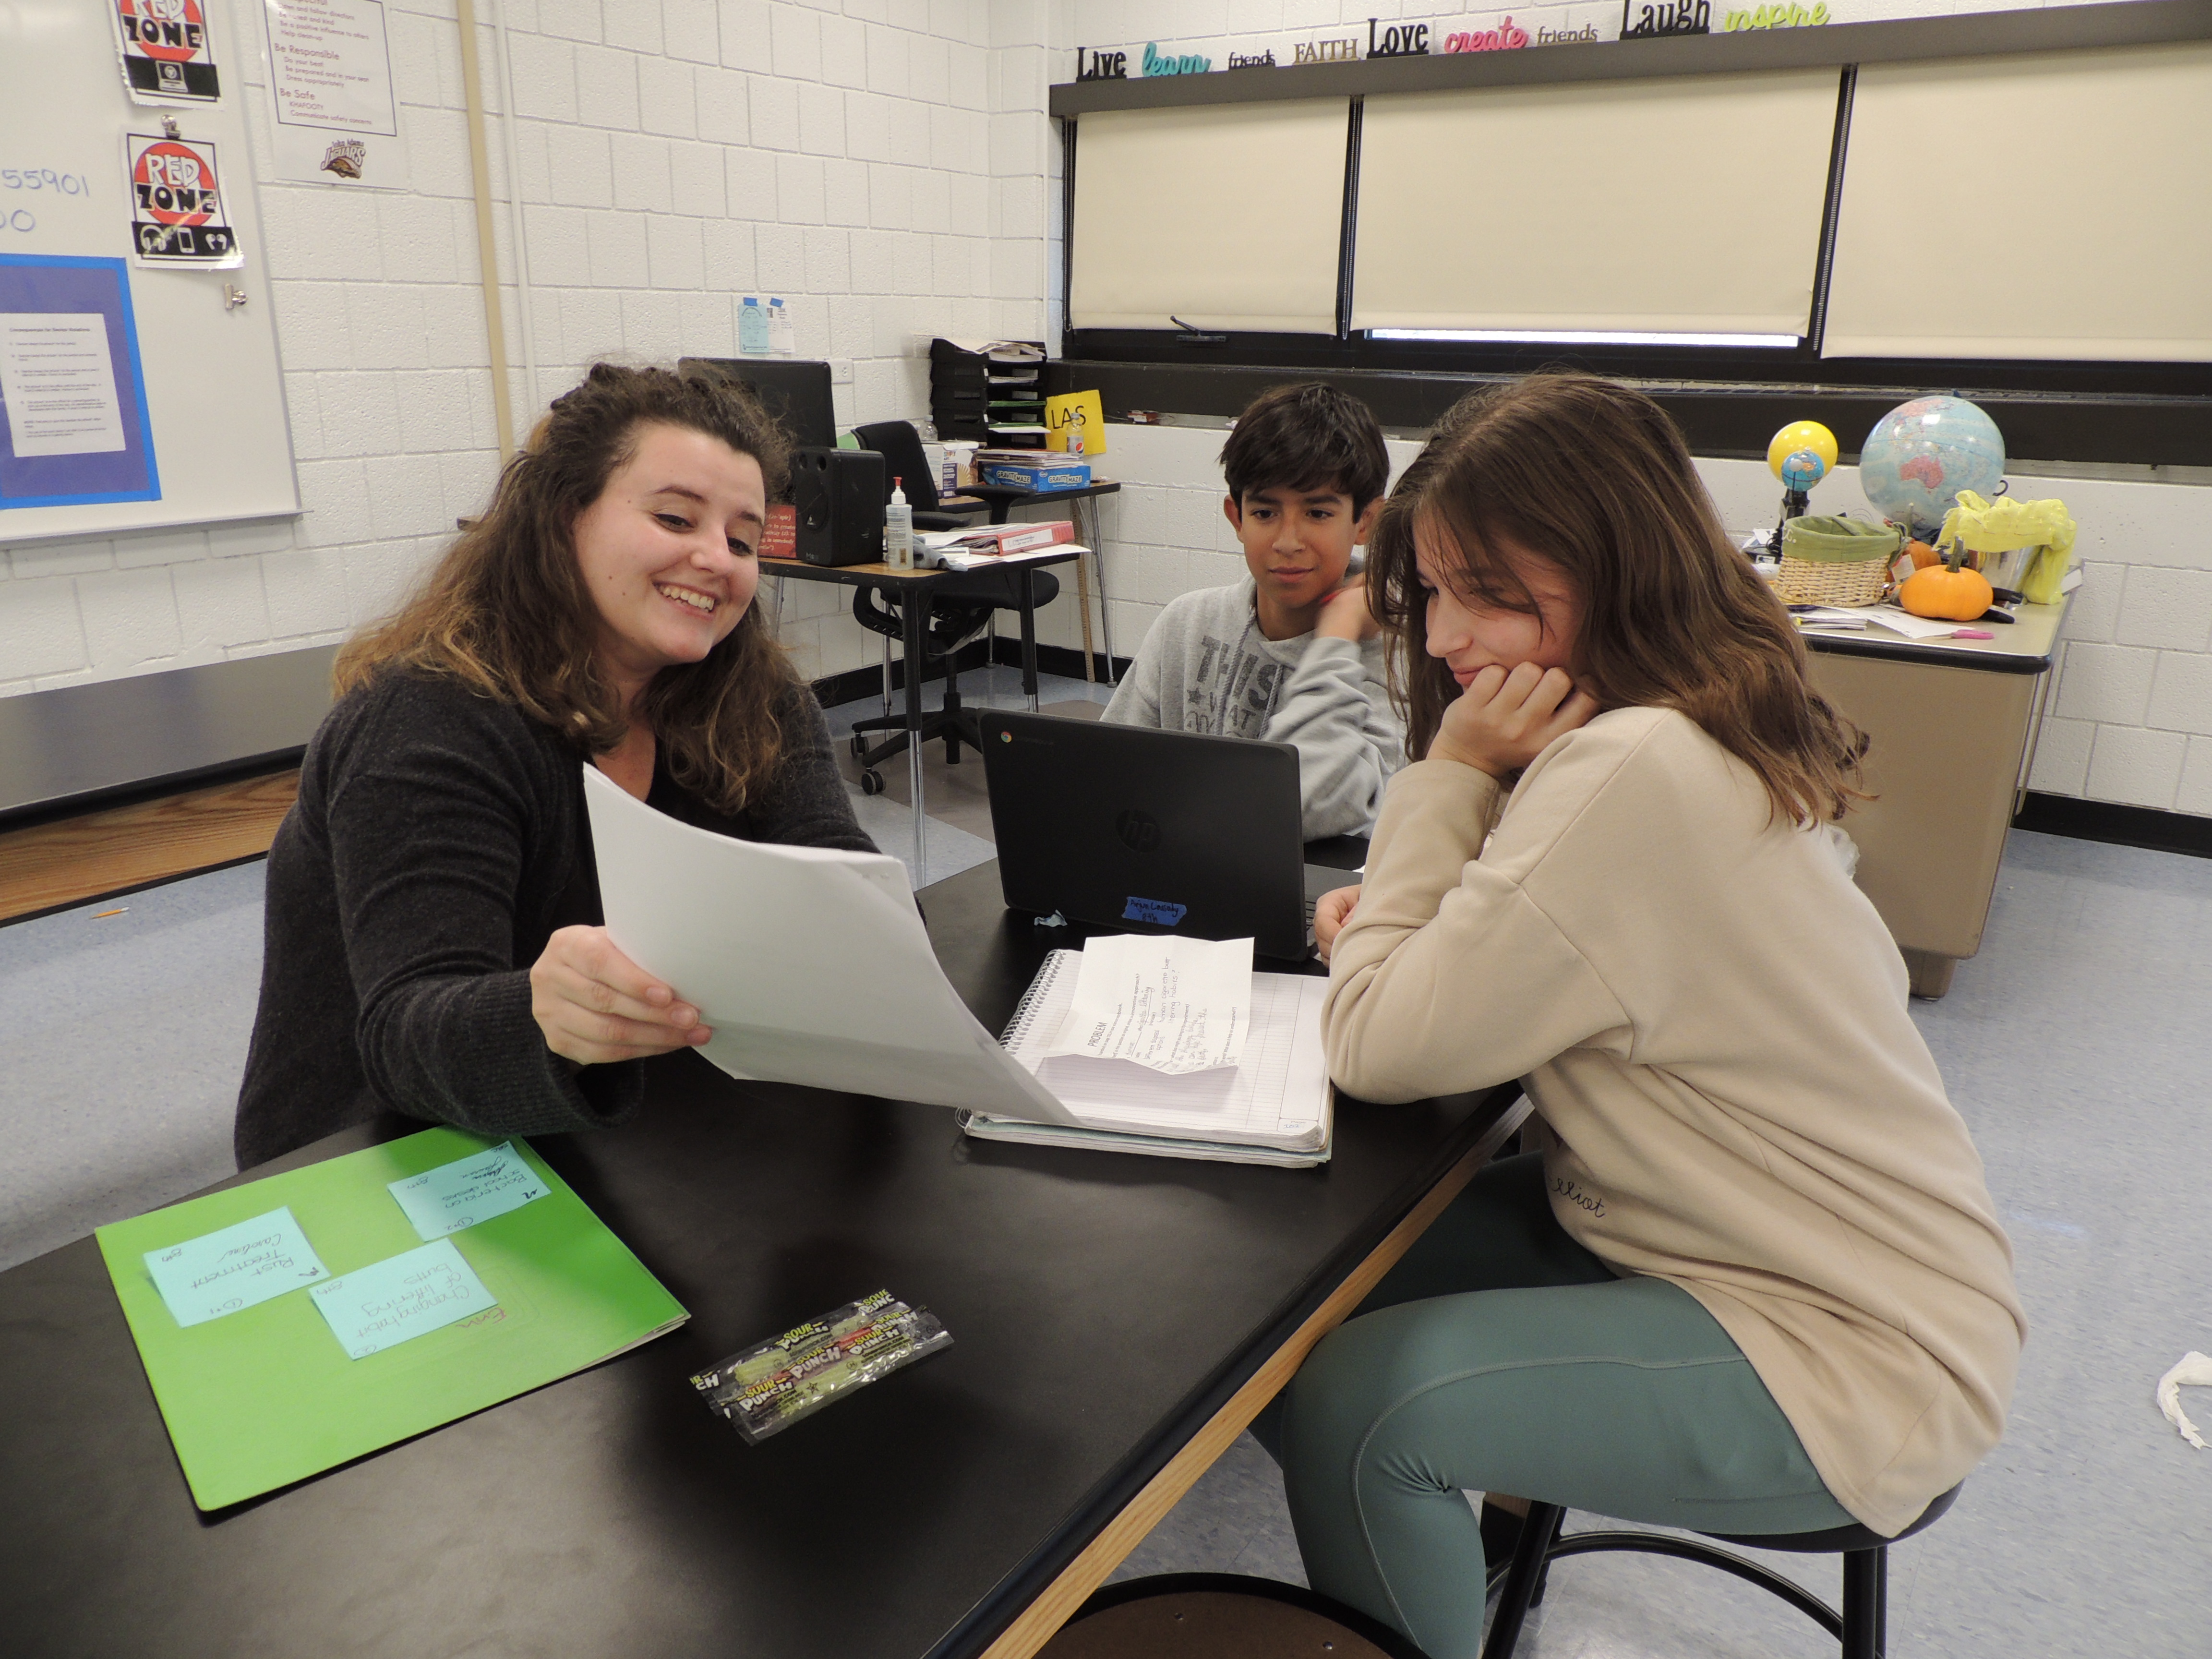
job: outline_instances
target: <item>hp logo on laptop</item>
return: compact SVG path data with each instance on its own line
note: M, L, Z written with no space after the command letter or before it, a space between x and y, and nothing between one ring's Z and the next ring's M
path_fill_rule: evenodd
M1157 850L1161 840L1160 826L1154 817L1143 811L1133 808L1122 810L1116 817L1115 822L1115 833L1121 842L1132 851L1139 854L1148 854Z

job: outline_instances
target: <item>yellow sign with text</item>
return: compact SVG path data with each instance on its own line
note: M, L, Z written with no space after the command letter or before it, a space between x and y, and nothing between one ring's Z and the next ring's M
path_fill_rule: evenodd
M1081 434L1081 453L1086 457L1104 453L1108 447L1100 392L1093 390L1048 398L1045 406L1045 421L1048 429L1048 448L1064 453L1070 449L1069 438L1071 431Z

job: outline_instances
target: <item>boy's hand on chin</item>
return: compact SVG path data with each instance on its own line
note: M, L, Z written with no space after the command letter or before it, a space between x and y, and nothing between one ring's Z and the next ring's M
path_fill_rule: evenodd
M1428 758L1453 760L1499 779L1526 766L1554 739L1584 725L1601 710L1596 700L1577 688L1565 671L1522 663L1510 672L1494 665L1483 668L1445 712L1427 750Z
M1339 638L1358 643L1378 635L1382 629L1370 609L1363 576L1354 575L1325 600L1315 631L1318 637Z

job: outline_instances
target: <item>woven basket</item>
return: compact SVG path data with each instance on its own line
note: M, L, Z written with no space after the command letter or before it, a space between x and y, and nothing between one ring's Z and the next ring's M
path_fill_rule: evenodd
M1890 585L1890 564L1905 542L1905 532L1894 526L1838 517L1793 518L1784 525L1782 556L1774 590L1785 604L1808 604L1848 607L1871 605L1882 599Z

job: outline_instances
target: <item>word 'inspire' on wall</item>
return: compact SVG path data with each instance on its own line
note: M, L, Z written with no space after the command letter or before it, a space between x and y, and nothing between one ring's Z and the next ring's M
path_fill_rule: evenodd
M1442 51L1447 54L1453 54L1520 49L1529 45L1529 38L1526 32L1516 26L1510 14L1498 27L1485 31L1455 32L1445 35Z
M1820 26L1831 21L1828 8L1821 0L1808 7L1795 4L1763 5L1753 9L1730 11L1725 14L1723 29L1729 32Z
M1201 55L1191 54L1162 56L1158 52L1154 43L1148 42L1144 49L1141 73L1146 76L1200 74L1210 72L1212 67L1211 58Z

